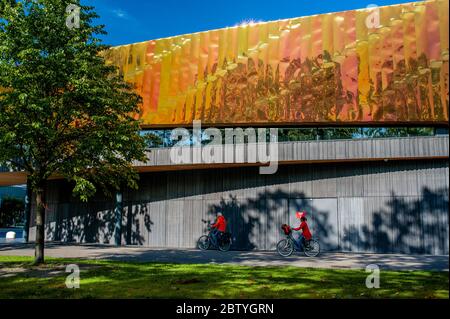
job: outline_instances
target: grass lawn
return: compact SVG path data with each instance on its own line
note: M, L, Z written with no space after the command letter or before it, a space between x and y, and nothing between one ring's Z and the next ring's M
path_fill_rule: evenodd
M32 257L16 257L0 256L0 298L449 298L449 272L415 271L381 271L380 289L368 289L365 285L367 273L363 270L343 270L288 267L249 267L245 266L123 262L101 260L65 259L47 258L47 263L42 266L31 266ZM65 266L72 263L80 266L80 289L68 289L65 285L66 275Z

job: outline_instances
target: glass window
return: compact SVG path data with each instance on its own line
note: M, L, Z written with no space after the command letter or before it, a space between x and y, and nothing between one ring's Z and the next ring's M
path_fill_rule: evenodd
M436 128L435 131L435 135L449 135L449 129L447 128Z
M420 128L408 128L408 132L409 136L433 136L434 134L434 128L430 127L424 127Z
M330 140L349 139L372 138L404 137L411 136L432 136L436 134L443 135L448 135L448 128L418 127L349 127L307 128L283 127L278 129L278 142L288 142L315 140ZM144 130L139 133L146 137L148 148L171 147L180 141L170 139L172 129L164 130ZM211 137L202 129L201 140L201 144L207 144L211 141ZM193 130L188 128L189 134L189 139L185 144L186 146L193 145L193 141L196 137L192 137ZM225 129L221 127L220 131L222 135L222 143L225 143ZM270 128L266 128L266 141L270 142ZM244 142L247 143L247 137ZM258 129L255 128L256 134ZM238 142L235 139L234 143Z
M150 130L146 131L141 131L140 134L141 136L145 137L147 146L149 148L154 148L163 147L164 141L164 131L160 130Z

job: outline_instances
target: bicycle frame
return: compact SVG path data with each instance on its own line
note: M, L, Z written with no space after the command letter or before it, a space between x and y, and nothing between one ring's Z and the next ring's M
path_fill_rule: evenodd
M295 251L302 251L304 249L303 245L300 245L296 239L292 236L292 232L288 235L286 235L286 237L287 239L292 241L293 242Z
M211 227L213 225L208 222L202 219L202 222L206 224L207 232L207 234L203 235L198 239L197 244L198 245L200 249L205 250L208 248L201 248L206 246L202 243L206 243L204 238L205 236L208 243L208 247L216 248L217 249L223 251L227 251L230 249L232 240L231 238L231 234L224 232L223 233L219 231L217 232L219 236L213 236L213 232L215 232L216 228ZM202 239L202 242L199 240Z
M214 248L218 248L219 242L218 243L219 239L217 237L215 241L212 239L213 235L212 237L212 233L214 229L214 227L213 229L210 225L206 226L208 227L208 233L207 235L209 239L210 243Z

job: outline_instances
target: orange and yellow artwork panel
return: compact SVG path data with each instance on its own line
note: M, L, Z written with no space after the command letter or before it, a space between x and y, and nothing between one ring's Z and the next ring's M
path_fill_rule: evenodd
M204 125L297 125L308 124L413 123L447 123L449 107L448 94L449 89L448 0L434 0L317 15L270 22L252 23L210 31L177 36L111 48L105 54L106 62L117 66L119 74L133 84L142 98L140 118L144 127L167 127L192 124L192 120L201 120Z

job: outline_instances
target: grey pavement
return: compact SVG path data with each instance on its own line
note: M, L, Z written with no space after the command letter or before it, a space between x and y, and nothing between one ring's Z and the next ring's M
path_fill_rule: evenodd
M205 251L194 249L180 249L154 248L130 246L120 246L85 244L74 244L46 243L46 256L68 258L107 259L112 260L146 262L198 263L203 264L231 264L251 266L288 266L322 268L353 269L361 269L370 264L377 264L381 270L385 269L396 270L434 270L449 271L449 255L444 255L437 256L427 255L389 254L354 253L331 252L323 253L316 257L307 257L299 252L287 258L281 257L274 251L237 251L221 252L213 250ZM34 256L34 244L14 243L0 243L0 256Z

